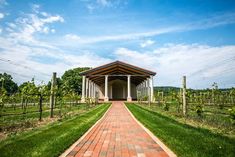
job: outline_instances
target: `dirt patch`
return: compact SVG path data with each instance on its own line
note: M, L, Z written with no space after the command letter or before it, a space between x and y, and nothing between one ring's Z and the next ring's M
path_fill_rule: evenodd
M7 136L6 134L2 133L0 133L0 141L5 139Z
M42 121L34 120L28 120L20 123L16 123L9 126L5 126L4 128L4 126L0 128L0 140L2 140L6 138L10 135L25 132L23 131L28 131L33 129L45 126L49 124L53 123L59 119L59 117L54 117L56 118L43 118L43 120Z

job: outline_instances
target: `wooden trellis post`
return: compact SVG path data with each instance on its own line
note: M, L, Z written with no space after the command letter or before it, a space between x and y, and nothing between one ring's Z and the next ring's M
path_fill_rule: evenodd
M183 76L182 85L182 91L183 105L183 115L186 116L187 114L187 109L186 94L186 76Z
M40 111L39 117L39 121L43 120L42 119L42 101L43 99L42 94L39 94L39 113Z
M50 117L53 118L53 110L55 102L55 92L56 78L56 72L53 72L53 74L51 82L51 89L50 102L50 106L51 112Z

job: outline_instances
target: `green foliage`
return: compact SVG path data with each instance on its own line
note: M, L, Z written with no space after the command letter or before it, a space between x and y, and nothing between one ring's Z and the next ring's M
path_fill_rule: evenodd
M235 121L235 106L229 109L228 110L230 114L232 120Z
M29 81L25 83L23 83L23 87L22 85L20 89L22 94L25 95L29 96L30 95L37 94L38 93L38 89L35 84L34 81L34 80L33 78L31 82L29 82Z
M73 91L74 92L78 94L81 94L82 86L82 75L81 77L80 72L90 69L91 68L85 67L86 68L82 68L78 67L80 68L71 69L67 71L66 70L62 77L62 83L63 89L69 93Z
M154 87L154 91L156 92L161 91L159 92L164 92L165 95L167 95L171 93L172 92L179 92L180 90L180 88L178 87L164 86L160 87Z
M48 86L43 83L42 83L38 86L38 90L39 94L44 95L49 95L50 93L50 88L48 88Z
M5 88L1 88L0 91L0 117L2 112L2 111L4 107L4 105L8 97L7 94L7 90L6 92Z
M61 78L56 78L56 84L57 88L61 88L62 84L62 82ZM49 81L47 85L47 88L50 89L51 89L51 81Z
M14 82L12 76L6 73L0 73L0 83L1 87L2 87L7 91L7 95L10 95L16 92L17 92L18 88L17 84Z
M169 111L169 104L167 102L163 102L163 107L165 111Z
M203 112L203 108L202 105L197 105L195 110L196 110L197 115L201 117Z

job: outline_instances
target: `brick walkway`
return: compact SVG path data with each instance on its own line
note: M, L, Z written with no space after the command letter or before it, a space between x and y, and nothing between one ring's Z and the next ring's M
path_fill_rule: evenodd
M164 157L168 156L164 150L156 143L154 141L136 122L131 116L127 110L124 106L123 102L115 101L112 105L110 109L103 119L89 132L81 142L77 145L73 149L67 156L68 157L76 156L75 157L87 156L86 157L90 156L99 157L97 156L104 157L113 157L111 156L120 157L134 157L132 156L141 157Z

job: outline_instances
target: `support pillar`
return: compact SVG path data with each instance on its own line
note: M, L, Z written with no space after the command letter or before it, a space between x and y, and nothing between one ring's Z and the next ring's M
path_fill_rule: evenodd
M140 89L141 93L140 91L141 95L140 93L142 99L143 95L143 81L140 85Z
M91 82L90 79L88 83L89 85L89 96L88 96L90 99L91 95L91 88L92 90L91 86Z
M148 90L149 85L148 80L147 78L145 81L145 96L148 97L149 95L148 96L149 92L149 88Z
M91 97L94 98L94 82L91 82Z
M127 85L128 91L127 101L129 102L132 101L131 92L131 77L129 74L127 77L128 81Z
M107 102L109 101L108 92L108 75L105 75L105 96L104 101Z
M96 84L94 82L94 98L96 98Z
M93 98L95 98L95 83L93 81Z
M156 101L154 99L154 87L153 76L150 76L150 81L149 79L150 83L150 98L151 102L152 102Z
M91 82L91 98L93 98L93 94L94 84L95 83Z
M89 80L90 79L86 78L86 88L85 97L88 98L89 94Z
M81 101L84 102L85 102L85 94L86 86L85 88L86 77L84 76L82 76L82 94Z

